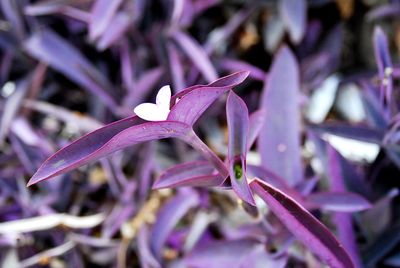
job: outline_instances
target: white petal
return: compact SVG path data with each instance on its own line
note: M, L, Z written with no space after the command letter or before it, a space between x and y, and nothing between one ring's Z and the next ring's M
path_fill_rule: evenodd
M169 85L166 85L161 88L157 94L156 99L156 103L158 106L167 107L169 110L171 95L171 89Z
M169 108L165 108L161 106L155 104L149 103L142 103L134 108L134 111L136 115L145 120L150 121L163 121L167 119L169 112Z

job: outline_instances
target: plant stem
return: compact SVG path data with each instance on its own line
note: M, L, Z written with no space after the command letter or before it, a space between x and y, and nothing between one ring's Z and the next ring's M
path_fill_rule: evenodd
M220 174L225 178L229 177L229 172L222 160L199 138L193 130L191 130L187 135L183 137L183 140L193 147L195 149L206 159L212 163Z

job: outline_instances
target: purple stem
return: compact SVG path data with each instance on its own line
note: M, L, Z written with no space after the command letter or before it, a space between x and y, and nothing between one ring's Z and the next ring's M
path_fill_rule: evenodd
M192 130L182 139L203 155L204 158L212 163L220 174L225 178L229 177L229 172L223 161L199 138L193 130Z

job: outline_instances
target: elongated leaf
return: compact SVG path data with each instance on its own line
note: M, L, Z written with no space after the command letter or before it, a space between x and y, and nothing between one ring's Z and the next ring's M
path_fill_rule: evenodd
M181 164L176 165L169 169L164 172L153 185L153 189L167 188L183 186L216 186L221 185L225 178L218 174L212 174L215 169L209 162L205 161L196 161L192 162Z
M231 75L223 77L208 85L190 87L180 92L171 98L172 107L168 117L168 120L180 121L189 125L193 125L205 110L220 96L235 86L243 82L249 73L247 72L238 72Z
M131 117L113 123L106 126L86 135L60 150L44 162L43 164L33 176L28 183L29 186L38 182L61 174L81 166L105 156L111 153L124 148L141 142L172 137L177 137L186 133L190 130L189 126L183 123L169 121L155 122L151 122L135 125L142 120L135 117Z
M251 64L247 62L227 58L225 59L220 60L219 64L222 68L231 72L243 70L247 70L250 72L249 76L255 80L264 81L267 76L266 72Z
M392 70L385 69L387 68L391 68L393 67L390 55L387 37L383 31L380 27L376 27L374 30L374 34L373 36L374 42L375 56L377 63L379 71L380 77L383 78L388 75L391 75ZM391 72L389 73L384 73L388 71Z
M209 82L210 82L218 78L217 73L215 69L203 48L191 37L185 33L178 31L174 31L173 36L174 40L179 44L182 49L191 60L195 66L199 69L205 78Z
M104 125L93 118L85 115L78 115L76 112L68 110L59 106L54 105L46 102L38 101L33 101L27 100L24 102L24 106L47 115L50 115L68 124L73 124L77 126L79 130L86 133L98 129Z
M353 262L357 268L362 268L362 263L356 239L356 235L353 226L353 222L352 215L345 213L338 212L333 215L333 221L336 225L338 238L351 257ZM343 164L344 158L343 160L336 150L335 152L333 147L327 145L327 172L329 176L331 184L330 188L333 191L346 191L345 180L345 168ZM352 176L352 181L355 177Z
M12 27L12 32L16 34L18 38L22 40L24 38L25 34L25 27L22 15L19 9L23 6L23 3L21 2L16 1L12 0L2 0L0 4L1 6L2 12L8 22L10 22Z
M249 151L251 147L254 143L258 137L262 128L263 124L265 120L265 111L262 109L254 112L250 115L249 120L249 131L247 144L247 148Z
M20 81L16 89L13 94L8 97L6 103L5 101L4 109L1 115L0 128L0 144L2 144L8 133L10 127L21 106L23 99L27 93L28 87L28 80Z
M156 257L159 258L161 257L161 251L170 233L175 226L182 217L187 213L189 209L197 205L198 201L199 201L196 192L190 191L182 192L177 195L172 199L165 204L159 212L157 216L157 220L153 226L151 234L151 247Z
M64 254L70 250L75 247L75 243L71 241L69 241L65 243L56 247L50 249L39 253L26 259L22 260L19 267L28 267L36 265L39 265L41 261L45 258L52 258L63 255Z
M131 24L131 17L127 14L123 12L119 12L121 13L116 14L112 20L111 23L113 27L110 27L106 29L104 33L100 38L97 44L97 49L100 50L104 50L112 45L118 41L126 32Z
M169 43L165 46L167 47L169 64L170 68L170 74L172 78L173 84L173 88L174 92L178 92L184 89L185 85L184 72L180 56L174 44L170 43Z
M341 212L356 212L368 209L371 207L371 203L361 196L357 194L348 192L318 192L320 193L315 193L308 196L307 200L310 206L316 208L320 208L326 210Z
M176 102L179 95L182 99L172 107L167 121L143 123L144 121L135 116L126 118L108 125L84 136L71 144L65 147L46 160L43 164L30 180L28 186L74 169L116 151L141 142L172 137L182 137L190 131L191 127L186 122L193 124L201 115L205 110L218 96L232 87L242 82L247 76L249 72L239 72L219 79L207 86L195 86L184 90L172 98L172 103Z
M245 103L234 92L229 92L226 109L229 136L228 145L228 156L230 179L233 189L239 197L250 204L255 205L253 197L248 185L246 174L247 138L249 130L249 120L248 111Z
M398 223L392 226L391 226L381 234L379 236L363 253L363 258L365 267L375 267L376 263L393 249L400 241L400 224Z
M138 245L138 252L139 254L142 267L149 267L160 268L161 266L152 254L149 243L150 241L149 233L148 229L146 225L143 225L140 229L138 233L138 237L137 241Z
M253 251L260 243L254 240L250 240L242 239L243 240L223 241L215 241L203 244L193 249L193 250L185 259L185 264L191 267L203 267L214 268L225 267L240 268L240 260Z
M391 61L388 43L387 37L380 27L376 27L374 30L374 36L373 34L375 56L377 63L379 72L379 76L381 80L381 96L385 98L386 102L390 107L392 99L393 83L392 72L393 74L393 66Z
M111 0L113 1L105 0L96 0L91 11L91 21L89 27L89 36L91 40L98 38L107 28L111 22L120 4L122 4L123 0Z
M288 258L284 253L283 255L279 257L273 256L273 254L267 252L267 248L263 245L259 245L253 249L251 253L246 256L242 259L240 264L240 268L245 268L249 267L256 268L263 268L268 267L279 268L283 268L287 267Z
M255 179L250 184L251 189L264 200L272 211L291 232L311 251L329 265L334 268L352 268L354 265L349 256L330 231L312 215L291 198L282 192L272 186L257 179Z
M106 89L110 88L110 84L104 77L82 54L63 39L49 30L41 30L30 37L24 44L26 51L32 56L39 60L49 64L53 68L60 72L93 94L97 96L107 105L112 109L116 109L117 105L110 93Z
M258 166L251 165L247 165L247 169L249 173L252 177L256 177L264 181L285 193L295 200L297 202L303 205L304 201L303 198L300 193L293 188L288 185L286 181L281 177L274 173L262 167Z
M297 62L293 54L286 46L279 50L274 60L271 69L270 74L265 82L260 107L265 109L265 121L260 134L258 145L259 151L261 155L262 165L267 169L281 176L288 181L289 185L293 185L301 181L303 176L300 154L300 124L299 93L300 89L299 72Z
M145 100L146 95L148 95L158 82L165 71L161 67L157 67L146 71L142 73L141 77L137 80L133 88L130 88L127 96L123 99L124 106L130 108L134 107Z

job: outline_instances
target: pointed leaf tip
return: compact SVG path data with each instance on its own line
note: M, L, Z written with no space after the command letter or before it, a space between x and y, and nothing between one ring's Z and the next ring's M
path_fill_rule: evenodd
M258 179L255 179L249 184L253 192L262 198L271 210L292 233L311 251L327 264L335 268L353 268L355 267L351 259L346 251L327 227L326 227L304 208L290 197L271 185Z
M229 137L228 142L228 155L230 179L233 189L241 199L255 206L255 202L247 181L246 172L247 141L249 129L249 118L247 106L238 95L231 91L228 96L226 110Z

